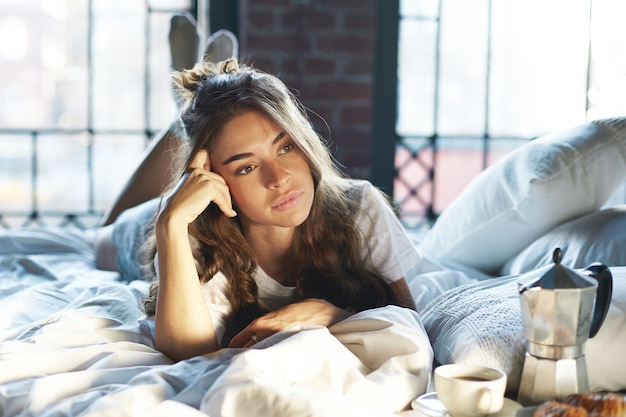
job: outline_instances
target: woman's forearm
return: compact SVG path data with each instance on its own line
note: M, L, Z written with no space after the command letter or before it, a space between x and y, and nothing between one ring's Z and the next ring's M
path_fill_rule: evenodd
M310 298L294 303L285 306L277 310L272 311L256 319L233 338L229 346L238 348L243 347L249 347L255 343L255 340L264 339L280 331L287 329L296 324L309 324L325 326L327 327L337 323L347 318L353 314L330 303L321 299Z
M211 319L210 314L205 302L194 261L188 235L188 226L184 224L177 224L166 216L160 216L157 222L156 228L159 280L159 291L157 301L155 324L155 347L174 360L180 360L206 353L215 351L220 348Z

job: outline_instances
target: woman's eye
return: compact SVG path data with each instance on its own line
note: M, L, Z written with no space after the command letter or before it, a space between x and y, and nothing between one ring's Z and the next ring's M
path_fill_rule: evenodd
M280 148L280 152L284 154L285 153L287 153L294 149L294 144L292 143L288 143Z
M255 166L254 165L250 165L242 168L236 173L239 175L246 175L253 171L255 168Z

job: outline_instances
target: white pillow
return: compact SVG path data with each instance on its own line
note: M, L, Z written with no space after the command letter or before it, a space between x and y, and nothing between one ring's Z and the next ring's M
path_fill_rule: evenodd
M436 259L445 259L470 266L491 274L496 274L505 262L547 231L564 222L596 210L606 202L613 192L626 178L626 118L597 120L566 131L544 136L522 146L483 172L446 208L419 247L422 253Z
M517 389L521 375L524 353L517 286L517 277L504 277L458 287L446 292L431 302L420 314L424 326L428 334L432 344L436 362L443 364L452 363L478 364L503 370L508 376L508 391Z
M563 252L562 264L572 268L584 268L595 262L600 262L608 266L626 266L626 205L620 205L592 213L565 223L548 232L506 263L500 272L504 275L524 273L551 264L553 250L559 246Z
M517 282L519 278L510 276L459 287L446 292L429 304L420 315L433 346L436 361L443 364L450 363L478 364L502 369L508 376L508 390L514 392L518 389L524 358L524 352ZM626 389L626 356L623 351L626 344L626 267L610 267L613 277L613 291L612 300L606 319L596 336L585 343L585 353L591 391L617 391Z

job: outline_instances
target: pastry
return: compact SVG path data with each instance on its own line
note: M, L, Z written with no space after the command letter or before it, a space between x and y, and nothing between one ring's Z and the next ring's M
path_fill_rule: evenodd
M561 402L556 401L552 400L544 403L537 407L533 413L533 417L589 417L587 410L582 407L574 406Z
M540 405L533 413L533 417L626 417L626 395L615 393L586 393L584 394L573 394L559 401L556 400L548 401Z
M571 395L562 400L563 402L570 405L583 407L588 411L590 417L626 417L626 395L609 392L607 393L592 393Z

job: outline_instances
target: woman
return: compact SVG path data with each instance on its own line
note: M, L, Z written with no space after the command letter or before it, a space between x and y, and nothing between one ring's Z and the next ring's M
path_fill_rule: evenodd
M329 326L361 310L393 304L416 309L404 275L420 258L383 195L367 182L344 179L336 168L328 149L313 129L303 109L284 84L275 77L244 66L231 59L218 64L202 63L190 70L175 73L173 80L183 102L180 118L189 142L183 151L180 179L162 203L154 227L157 254L154 262L159 282L155 318L155 347L176 361L214 351L224 346L247 347L277 332L302 323Z

